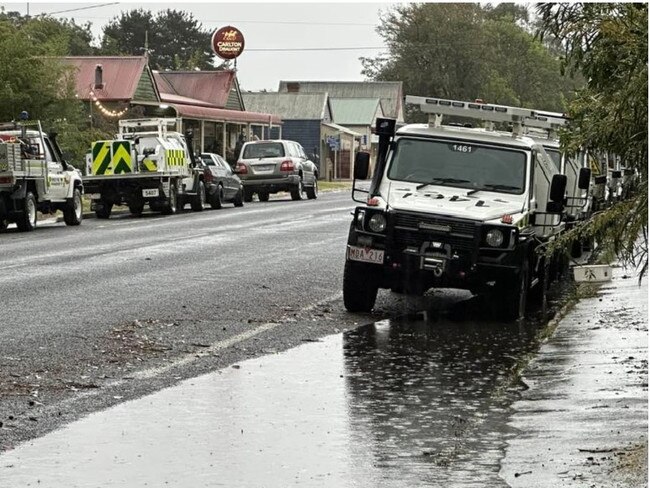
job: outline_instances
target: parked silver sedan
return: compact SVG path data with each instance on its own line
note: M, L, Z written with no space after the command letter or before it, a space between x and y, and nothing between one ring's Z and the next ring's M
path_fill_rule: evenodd
M292 200L301 200L304 192L309 199L317 199L318 189L318 169L314 163L310 161L301 145L295 141L283 140L263 140L246 142L242 147L235 169L244 186L244 201L250 202L256 192L260 201L265 201L269 200L269 194L284 191L290 192Z

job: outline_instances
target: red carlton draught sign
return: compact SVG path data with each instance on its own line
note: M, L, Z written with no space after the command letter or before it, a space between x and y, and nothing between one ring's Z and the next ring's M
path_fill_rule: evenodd
M212 37L212 48L216 55L223 59L229 60L237 58L243 51L245 42L243 34L236 28L232 26L225 26L215 31Z

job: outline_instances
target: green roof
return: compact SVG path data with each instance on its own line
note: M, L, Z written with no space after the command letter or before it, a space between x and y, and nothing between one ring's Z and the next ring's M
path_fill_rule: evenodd
M366 126L374 124L375 116L380 106L380 98L330 98L330 103L332 110L332 114L334 122L340 125L348 126L353 125Z

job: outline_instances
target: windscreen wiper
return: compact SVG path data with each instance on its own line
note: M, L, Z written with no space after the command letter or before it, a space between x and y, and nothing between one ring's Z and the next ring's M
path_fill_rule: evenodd
M482 189L496 190L520 190L520 187L516 186L507 185L499 184L485 184L484 183L483 188L476 190L478 191Z
M468 183L471 181L467 180L453 178L434 178L429 182L420 184L416 186L416 190L419 190L429 185L437 183L441 183L445 184L452 183L450 184Z

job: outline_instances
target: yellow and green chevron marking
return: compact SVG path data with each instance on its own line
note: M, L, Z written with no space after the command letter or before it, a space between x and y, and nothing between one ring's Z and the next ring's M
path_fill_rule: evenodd
M141 167L143 171L154 172L156 172L158 168L157 169L157 164L156 162L146 158L142 161L142 165Z
M181 149L169 149L165 151L167 163L168 166L176 167L185 166L185 152Z
M128 173L133 172L133 166L129 141L98 141L92 144L92 155L93 159L92 172L95 175L106 175Z

